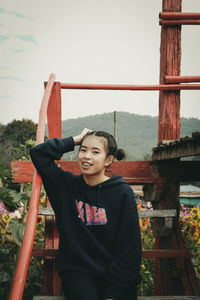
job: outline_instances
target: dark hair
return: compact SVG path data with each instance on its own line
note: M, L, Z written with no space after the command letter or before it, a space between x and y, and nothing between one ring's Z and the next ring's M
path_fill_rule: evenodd
M119 161L125 159L125 153L123 149L118 149L117 144L115 139L112 135L107 132L103 131L91 131L93 132L88 132L84 137L81 143L81 145L83 141L86 137L94 135L96 136L105 138L107 141L107 156L112 155Z

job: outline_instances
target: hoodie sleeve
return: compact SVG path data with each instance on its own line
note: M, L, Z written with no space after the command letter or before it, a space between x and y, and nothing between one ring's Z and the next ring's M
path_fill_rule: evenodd
M51 202L54 202L57 187L60 181L60 177L63 172L57 165L54 160L59 160L65 152L74 151L74 141L72 137L62 139L54 138L50 139L46 142L38 145L34 147L30 150L30 154L32 161L34 165L41 177L46 191L49 198Z
M121 215L120 228L116 244L115 254L111 263L108 270L106 278L107 286L104 298L118 300L122 299L122 297L126 289L132 284L136 286L140 281L140 269L142 253L141 240L140 229L139 224L137 207L132 190L130 189L124 200L124 205L123 210Z

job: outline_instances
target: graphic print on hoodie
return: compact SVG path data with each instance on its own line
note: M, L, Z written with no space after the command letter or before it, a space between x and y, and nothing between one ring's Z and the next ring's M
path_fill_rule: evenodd
M141 248L141 239L139 225L137 208L133 192L129 185L125 182L121 176L115 175L100 184L93 186L87 185L82 175L74 175L58 167L55 161L60 159L64 153L74 150L74 142L72 137L62 139L53 138L42 144L33 147L30 152L31 158L42 179L47 194L55 213L57 226L59 233L59 248L57 260L58 269L62 272L69 272L74 271L85 272L95 277L103 277L106 281L106 288L104 298L119 299L127 287L131 284L137 284L140 282Z
M75 200L76 204L79 214L79 216L83 222L84 223L86 223L86 225L103 225L107 224L107 219L106 212L104 208L99 208L96 206L91 205L91 206L87 203L85 203L82 201Z

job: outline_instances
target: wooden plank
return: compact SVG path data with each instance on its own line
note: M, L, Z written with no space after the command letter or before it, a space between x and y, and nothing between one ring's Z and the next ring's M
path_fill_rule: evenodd
M138 300L200 300L200 297L198 296L185 296L187 295L180 296L176 296L170 295L172 296L138 296Z
M200 300L200 297L198 296L138 296L137 299L140 300ZM68 300L65 297L61 296L35 296L34 295L33 300Z
M157 210L141 211L141 209L138 213L140 218L153 218L157 217L161 218L170 217L174 217L178 214L177 213L175 209L170 209L172 210ZM52 208L39 208L39 215L48 216L54 216L54 212Z
M32 162L30 161L12 161L11 164L11 170L12 182L17 183L31 183L33 180L34 166Z
M159 218L174 217L178 214L177 213L175 209L171 209L167 210L157 210L141 211L141 210L137 213L139 213L139 217L142 218L147 218L145 217L152 218Z
M176 143L169 145L153 148L153 156L152 154L153 160L161 160L178 158L192 156L200 155L200 140L195 140L197 141L190 141L183 143Z
M200 171L199 173L200 167L200 161L181 161L174 159L172 160L166 160L158 161L157 163L160 175L162 177L166 178L166 180L177 182L200 181Z
M162 249L146 250L146 249L142 251L142 257L145 258L175 258L182 257L187 259L192 257L189 251L185 250L167 249Z
M185 259L191 258L191 254L186 250L162 249L163 250L158 249L150 250L144 249L142 252L142 257L145 258L180 258L178 257L187 258ZM54 257L57 255L58 251L57 249L48 249L42 248L44 249L38 249L34 248L32 251L32 256L50 257Z
M106 171L106 175L110 177L114 175L119 174L124 177L124 178L128 183L133 184L151 183L158 182L162 182L165 180L161 178L160 179L159 174L154 166L148 161L126 161L122 162L114 162L110 168ZM34 169L32 162L28 161L15 161L11 163L12 179L13 182L32 182L32 178ZM80 170L78 166L78 161L59 161L58 164L63 170L72 172L74 174L80 174Z

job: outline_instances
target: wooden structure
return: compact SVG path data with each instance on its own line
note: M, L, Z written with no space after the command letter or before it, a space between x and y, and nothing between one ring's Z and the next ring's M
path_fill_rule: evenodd
M54 82L54 75L50 76L49 82L45 84L45 90L38 128L37 143L41 143L44 137L45 117L47 111L49 138L56 137L61 137L61 89L97 89L130 90L159 90L159 121L158 140L159 146L153 149L153 161L119 162L114 163L108 171L108 175L120 174L131 184L139 184L144 186L144 198L152 203L155 211L150 215L153 219L153 228L156 234L156 245L155 250L143 250L143 257L153 257L155 261L155 276L154 295L185 295L196 296L200 295L200 286L194 271L191 260L191 256L186 247L179 225L179 182L186 180L200 180L200 175L196 172L189 173L199 167L199 162L181 162L179 157L187 155L183 146L176 145L176 150L163 146L165 141L180 140L180 90L193 89L200 89L200 84L186 84L191 81L198 82L200 77L180 77L181 48L181 24L200 24L200 13L181 13L181 0L163 0L163 11L160 15L161 35L160 70L160 84L150 86L120 85L74 84ZM45 257L44 270L44 295L60 295L60 288L59 279L55 269L55 256L57 251L59 238L51 209L39 212L46 215L45 244L45 249L32 249L37 218L39 210L39 202L41 183L41 179L34 169L31 162L12 162L13 182L33 182L32 194L24 239L9 300L18 300L22 298L28 266L31 254ZM79 170L76 162L68 162L60 161L58 165L78 175ZM195 147L189 140L186 149L190 148L189 155L200 155L200 142L198 138ZM46 205L49 209L49 201Z

